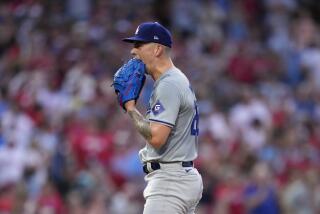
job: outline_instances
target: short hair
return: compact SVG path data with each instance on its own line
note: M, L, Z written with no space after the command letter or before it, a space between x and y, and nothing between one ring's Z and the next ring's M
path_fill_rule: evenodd
M163 46L165 54L168 56L172 55L171 54L171 48L167 47L168 46Z

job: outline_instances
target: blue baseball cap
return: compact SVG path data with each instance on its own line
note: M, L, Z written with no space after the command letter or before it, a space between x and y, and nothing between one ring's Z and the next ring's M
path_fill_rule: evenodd
M134 36L132 37L124 38L123 41L126 42L132 43L137 42L151 42L158 43L171 48L172 44L172 39L170 31L163 26L157 22L147 22L140 24L137 28Z

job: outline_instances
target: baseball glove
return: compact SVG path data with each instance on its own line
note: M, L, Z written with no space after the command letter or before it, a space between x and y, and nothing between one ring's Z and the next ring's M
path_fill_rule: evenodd
M118 70L114 75L113 84L112 84L117 95L118 101L121 107L125 110L126 110L124 104L128 101L133 100L137 101L137 100L144 85L146 77L145 75L146 71L145 64L140 60L134 58L130 60L120 68Z

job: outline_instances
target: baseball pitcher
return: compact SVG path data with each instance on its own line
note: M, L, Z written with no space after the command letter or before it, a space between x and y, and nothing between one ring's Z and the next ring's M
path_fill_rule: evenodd
M143 166L143 170L146 174L145 178L147 185L143 193L146 201L144 207L144 214L188 214L195 213L196 206L201 198L203 189L202 179L196 168L194 168L193 162L197 155L197 140L199 132L198 127L199 117L195 95L186 76L173 64L170 54L172 43L171 33L167 29L157 22L147 22L139 25L133 37L122 39L126 42L133 43L133 47L131 51L133 58L121 67L115 74L113 85L120 105L128 114L132 120L137 130L146 140L146 144L144 148L140 150L139 155ZM149 74L155 82L149 104L149 109L144 117L136 108L136 103L146 78L146 74Z

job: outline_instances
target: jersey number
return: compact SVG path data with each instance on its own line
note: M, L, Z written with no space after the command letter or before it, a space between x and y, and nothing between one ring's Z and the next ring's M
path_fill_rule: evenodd
M191 135L198 136L199 134L199 118L198 107L195 101L195 116L193 118L191 128Z

